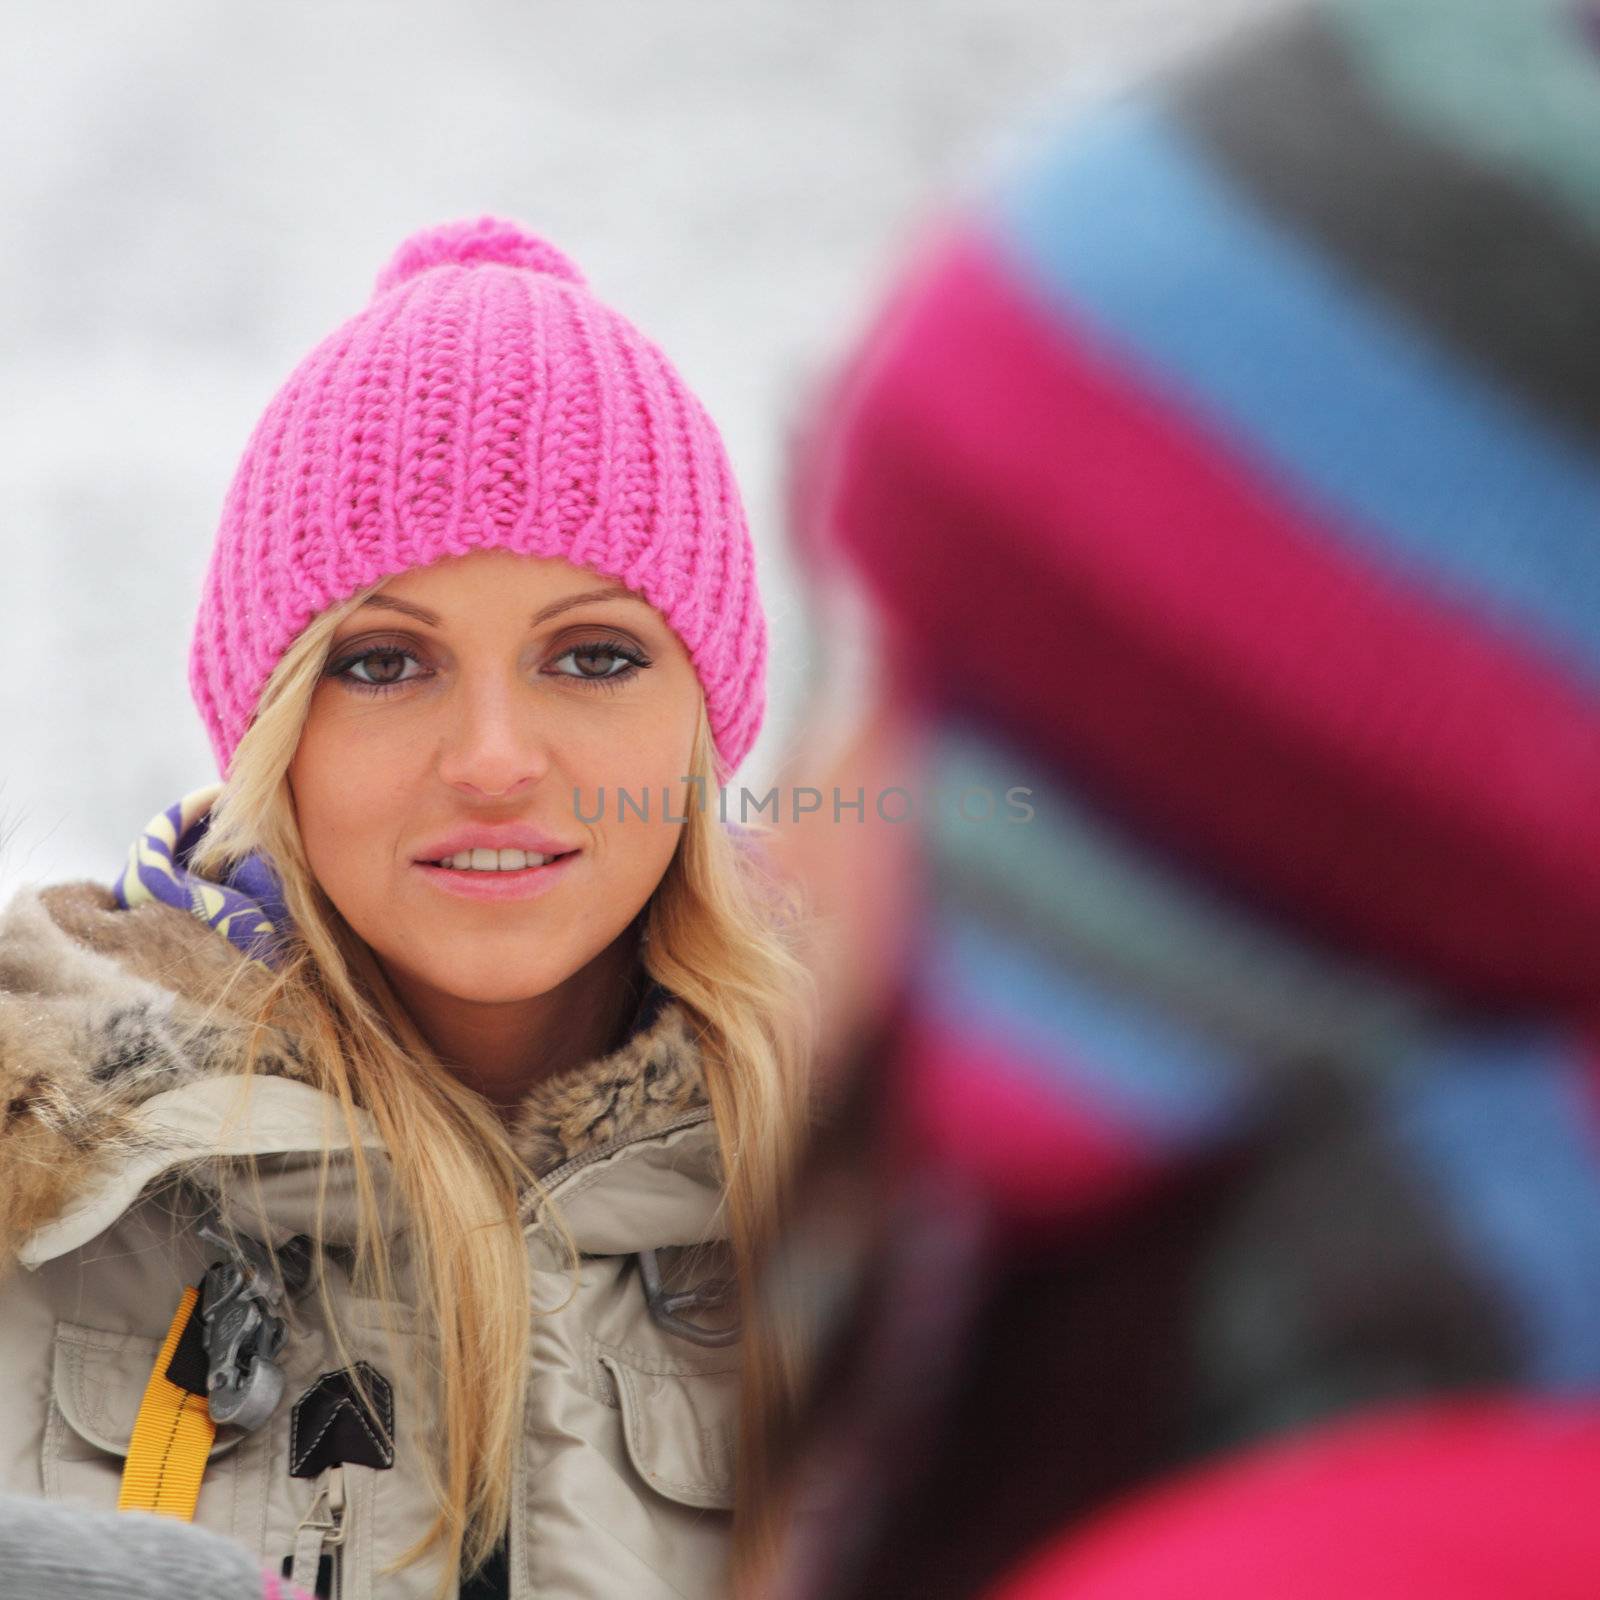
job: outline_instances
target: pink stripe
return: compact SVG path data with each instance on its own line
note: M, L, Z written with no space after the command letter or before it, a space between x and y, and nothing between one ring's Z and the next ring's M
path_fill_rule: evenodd
M314 1596L310 1595L299 1586L285 1586L279 1576L270 1569L262 1568L262 1600L315 1600Z
M1573 1488L1600 1478L1600 1412L1590 1401L1559 1402L1488 1393L1374 1410L1270 1441L1149 1483L1049 1542L988 1591L989 1600L1253 1600L1284 1595L1311 1600L1500 1600L1506 1596L1539 1596L1543 1600L1593 1600L1600 1561L1600 1523L1587 1496Z
M975 1033L963 1033L913 1015L902 1034L896 1051L908 1067L902 1080L908 1126L921 1150L934 1156L942 1167L968 1175L1014 1226L1046 1223L1053 1229L1127 1200L1157 1170L1158 1152L1143 1147L1134 1132L1114 1127L1099 1113L1046 1082L1045 1069Z
M1498 999L1594 1003L1600 968L1600 706L1542 657L1357 558L1304 507L1293 507L1225 441L1159 404L1064 325L1043 321L976 241L960 241L879 330L838 464L838 529L953 701L970 703L1043 756L1077 775L1154 837L1293 917L1372 954Z

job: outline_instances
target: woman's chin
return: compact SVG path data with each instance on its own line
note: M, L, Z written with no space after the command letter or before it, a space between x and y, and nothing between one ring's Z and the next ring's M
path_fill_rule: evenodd
M473 941L453 941L449 959L435 961L417 960L417 946L394 942L394 955L381 955L382 963L401 998L419 990L460 1003L484 1005L511 1004L535 999L557 988L578 963L568 966L546 959L528 964L525 946L514 954L495 950L490 942L480 947Z

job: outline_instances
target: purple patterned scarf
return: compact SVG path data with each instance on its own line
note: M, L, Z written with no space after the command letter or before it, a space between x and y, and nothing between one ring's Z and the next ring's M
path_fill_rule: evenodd
M218 783L190 792L150 820L130 849L128 863L112 887L118 904L125 909L156 899L193 913L225 936L249 957L275 967L281 946L281 931L291 926L278 877L264 858L257 852L232 865L221 882L208 879L190 870L187 864L209 827L211 809L223 787Z

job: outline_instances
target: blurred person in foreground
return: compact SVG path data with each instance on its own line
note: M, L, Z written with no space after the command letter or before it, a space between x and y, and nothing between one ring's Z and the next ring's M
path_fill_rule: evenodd
M6 1600L171 1600L196 1596L204 1600L313 1600L304 1590L286 1583L231 1540L203 1528L185 1525L170 1517L144 1512L99 1511L0 1492L0 1595Z
M826 803L789 840L831 923L831 1112L801 1184L809 1212L767 1270L772 1302L814 1321L820 1365L787 1486L793 1522L768 1600L1210 1596L1593 1596L1600 1546L1600 1072L1594 1028L1600 996L1600 20L1593 6L1484 0L1353 0L1294 11L1073 124L942 217L797 440L795 520L817 594L857 582L877 611L880 676L857 737L830 752L842 815Z

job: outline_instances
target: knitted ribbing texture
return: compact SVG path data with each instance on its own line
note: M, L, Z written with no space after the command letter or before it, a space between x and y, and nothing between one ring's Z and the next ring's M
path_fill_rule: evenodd
M661 351L618 313L596 299L568 257L512 222L488 216L424 229L404 241L377 277L371 301L304 357L258 420L231 483L204 583L190 654L190 685L224 778L270 674L290 644L317 613L387 576L480 548L559 558L622 581L654 605L683 641L705 691L709 721L726 777L737 767L758 733L765 707L766 630L744 510L719 431Z

